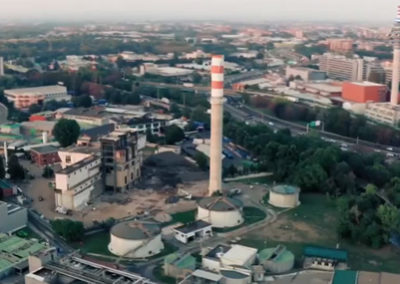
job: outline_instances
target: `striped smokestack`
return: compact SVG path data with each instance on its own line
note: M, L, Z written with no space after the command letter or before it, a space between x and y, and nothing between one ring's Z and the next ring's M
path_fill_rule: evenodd
M222 135L223 127L223 106L224 100L223 96L224 86L224 57L221 55L215 55L212 57L211 70L211 101L210 99L211 107L211 127L210 150L210 169L209 192L211 196L214 192L222 190L222 145L223 133Z

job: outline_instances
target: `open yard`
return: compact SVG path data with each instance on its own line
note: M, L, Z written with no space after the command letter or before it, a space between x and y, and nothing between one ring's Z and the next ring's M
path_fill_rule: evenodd
M260 230L246 234L240 243L259 248L272 247L278 244L283 244L295 254L299 265L301 259L303 248L306 244L334 247L339 243L341 248L348 250L349 254L349 264L352 269L361 270L376 271L399 272L400 262L400 251L391 247L387 247L377 250L370 249L364 246L349 243L338 239L336 234L337 216L335 201L330 199L323 195L307 194L300 195L302 204L298 207L283 214L273 223Z

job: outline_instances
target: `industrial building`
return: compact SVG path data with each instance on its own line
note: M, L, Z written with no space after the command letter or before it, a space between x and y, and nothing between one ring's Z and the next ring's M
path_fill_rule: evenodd
M16 135L20 135L20 131L21 125L18 123L7 123L5 124L1 124L0 127L0 133L5 134Z
M305 82L298 80L290 82L290 87L297 90L311 94L314 94L319 95L325 97L341 97L342 93L342 83L335 81L319 81Z
M59 101L64 100L69 101L72 97L68 95L66 86L56 85L51 86L35 87L31 88L13 89L4 90L4 94L8 101L14 103L15 108L20 109L26 109L35 104L42 105L46 102L53 100Z
M258 253L258 259L259 263L263 266L265 270L270 272L279 274L288 272L294 267L295 257L293 253L287 250L285 246L278 245L278 246L273 248L269 248L262 250Z
M369 82L364 82L344 82L342 88L343 88L342 95L343 99L352 102L360 103L373 102L386 102L386 92L387 88L386 85Z
M212 225L202 220L197 220L197 221L174 228L174 230L175 238L179 241L183 243L187 243L194 240L198 238L204 238L211 237L212 235Z
M26 227L28 220L27 208L21 207L11 203L7 203L3 201L0 201L0 233L11 233L17 231L22 228Z
M5 72L4 74L4 61L3 57L0 57L0 76L4 76Z
M161 231L160 227L157 223L148 221L128 221L117 224L110 230L110 242L108 246L109 251L114 254L122 257L133 258L146 258L160 253L164 248L161 236Z
M329 78L348 81L364 81L364 60L359 58L347 58L346 56L330 54L331 53L327 53L322 55L320 59L320 70L325 72Z
M393 126L397 125L400 120L400 105L393 105L389 103L368 103L366 104L365 113L366 117L372 120L383 123L388 124Z
M299 198L300 190L298 187L287 185L276 185L271 188L269 192L269 204L270 204L276 207L283 208L292 208L298 206L300 203Z
M202 220L209 223L214 227L219 228L233 227L241 225L244 221L242 214L242 209L243 205L241 201L235 199L222 196L215 197L209 197L201 199L198 203L196 220Z
M155 64L151 63L144 63L140 68L140 74L142 75L149 74L161 76L166 77L179 77L191 75L193 72L193 70L190 70L181 68L165 66L159 66Z
M91 284L115 284L119 283L128 284L155 284L155 283L139 275L127 271L123 271L113 267L107 266L98 261L85 259L72 255L61 259L58 261L46 261L39 267L35 269L30 267L30 273L25 275L25 284L51 284L55 283L60 284L70 284L74 283Z
M78 210L85 206L93 198L101 194L103 190L100 167L101 165L101 157L99 156L98 149L96 149L85 147L71 147L61 150L58 152L61 162L62 169L55 174L55 202L56 208L59 207L72 210Z
M75 120L82 128L88 128L88 126L99 126L104 125L109 123L108 118L105 114L106 114L105 108L96 106L89 108L78 108L68 109L64 111L58 111L56 115L56 119L64 118L65 119Z
M347 267L348 254L347 251L339 249L328 248L313 246L305 246L303 252L304 260L303 267L309 269L329 270L340 269L346 269Z
M165 275L179 279L179 278L183 279L184 278L188 275L194 272L196 268L196 258L189 254L180 255L179 253L172 253L164 258L164 267L163 265L164 273Z
M11 236L1 233L0 234L0 279L2 279L13 274L17 273L21 273L26 271L28 267L28 259L29 255L44 251L49 248L44 244L35 239L28 240L20 238L16 236Z
M138 178L141 176L141 168L143 160L142 153L139 143L139 135L134 129L118 129L108 135L100 139L104 182L106 188L112 189L115 191L124 191L130 189Z
M300 78L304 81L316 81L325 80L326 78L326 72L309 68L301 67L297 67L287 66L286 69L286 74L285 74L287 79L291 78L291 77L296 79Z
M58 148L54 146L50 145L42 145L44 146L40 146L31 148L30 152L31 160L36 164L41 167L54 164L60 162L60 159L58 153Z

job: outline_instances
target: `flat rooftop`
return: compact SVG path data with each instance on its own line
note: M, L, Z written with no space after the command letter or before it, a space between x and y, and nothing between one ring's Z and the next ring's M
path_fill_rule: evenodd
M89 157L84 159L72 165L58 171L57 174L69 174L73 172L86 165L87 165L96 160L99 159L97 156L91 156Z
M361 86L367 87L376 86L386 87L386 85L382 84L375 83L373 82L365 81L363 82L350 82L351 84Z
M182 233L188 233L200 230L204 228L209 227L212 225L202 220L198 220L191 223L180 226L173 229Z
M215 247L204 256L207 258L219 259L219 256L217 256L221 253L225 253L230 250L231 247L229 245L225 245L221 244Z
M104 118L105 108L96 106L97 107L85 108L82 107L78 108L73 108L68 110L64 112L65 115L80 116L85 117L100 118Z
M42 154L46 154L51 153L58 152L58 148L54 146L50 145L43 145L45 146L40 146L32 148L31 147L31 151L33 151Z

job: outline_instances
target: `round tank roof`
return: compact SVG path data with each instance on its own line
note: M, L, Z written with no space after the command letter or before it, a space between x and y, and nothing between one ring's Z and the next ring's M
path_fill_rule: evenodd
M208 210L217 211L229 211L238 210L244 206L240 200L222 196L216 196L214 197L207 197L200 200L198 204L201 207Z
M300 189L298 187L289 185L279 185L275 186L270 190L276 193L288 195L295 194L300 192Z
M261 250L258 254L259 259L261 262L269 260L275 263L285 263L294 261L295 257L293 253L285 248L280 251L276 248L268 248Z
M249 275L244 274L237 271L231 270L220 270L221 275L227 278L234 279L244 279L249 278Z
M150 238L160 234L161 230L159 225L153 222L137 221L130 221L128 222L123 222L116 225L111 229L111 234L114 236L125 239L138 240L142 240Z

